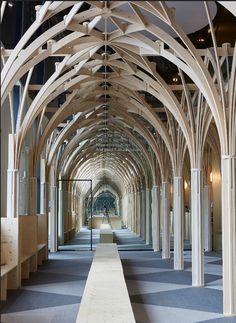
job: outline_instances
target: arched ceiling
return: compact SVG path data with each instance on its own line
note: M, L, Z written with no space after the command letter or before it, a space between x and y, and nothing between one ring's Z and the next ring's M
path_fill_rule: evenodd
M43 5L36 7L36 20L26 32L14 49L3 53L5 60L2 72L2 101L6 101L16 82L21 81L25 84L25 91L30 91L33 101L26 110L22 103L18 111L16 131L16 168L20 161L20 157L26 134L36 121L40 128L45 117L49 119L43 129L36 134L34 150L34 170L36 174L39 158L46 148L46 158L48 170L52 164L56 164L57 175L63 178L80 178L92 179L96 185L105 181L114 182L116 192L124 192L158 183L157 173L163 178L169 176L166 168L177 173L183 162L186 146L190 154L191 165L195 167L200 161L199 153L203 148L208 130L213 118L218 131L222 149L227 149L227 127L219 89L223 91L221 82L217 76L218 66L230 57L228 61L234 67L232 62L233 50L229 47L227 54L221 54L221 62L216 62L210 50L197 50L186 35L206 26L216 14L216 4L212 2L205 6L200 2L118 1L46 1ZM177 81L170 85L158 72L158 61L152 58L160 57L172 64L178 71ZM56 62L54 69L42 85L33 83L31 78L37 67L52 59ZM78 183L78 188L81 194L86 195L89 191L89 183ZM39 28L48 21L52 21L53 17L58 19L45 30ZM195 19L189 20L190 12L202 13ZM158 105L151 104L152 98ZM176 11L170 9L174 4Z

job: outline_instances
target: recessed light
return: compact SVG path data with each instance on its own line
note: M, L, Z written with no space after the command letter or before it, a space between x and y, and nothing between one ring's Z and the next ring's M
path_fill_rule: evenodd
M12 8L13 7L13 3L12 2L8 2L8 6Z

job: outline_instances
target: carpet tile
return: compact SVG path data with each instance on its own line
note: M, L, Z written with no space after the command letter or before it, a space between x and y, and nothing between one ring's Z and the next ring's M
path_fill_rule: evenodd
M41 308L52 307L70 304L75 304L80 303L81 297L67 295L63 295L52 293L36 291L26 290L17 290L9 292L9 301L2 303L1 309L2 313L6 313L23 311L37 309Z
M236 323L236 318L222 316L222 263L221 254L214 252L207 252L204 257L205 275L205 287L200 288L192 287L191 258L191 250L184 250L184 271L173 271L173 250L170 259L162 259L162 252L153 252L147 244L139 237L128 230L116 230L116 238L123 267L126 283L135 317L137 323L188 323L207 322L218 323ZM49 253L49 260L39 267L38 272L30 274L30 280L24 280L21 289L9 292L7 301L1 302L1 308L2 314L1 323L75 323L79 307L94 253L93 251L89 251L89 232L85 230L79 234L64 247L67 251L63 251L63 246L58 253ZM94 242L98 242L98 231L93 232ZM185 246L190 245L186 241ZM173 245L173 236L171 241Z

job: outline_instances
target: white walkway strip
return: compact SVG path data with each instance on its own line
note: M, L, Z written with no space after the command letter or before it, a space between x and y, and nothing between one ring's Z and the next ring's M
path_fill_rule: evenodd
M135 323L134 316L125 281L122 267L116 244L111 244L105 243L97 246L92 265L87 280L79 311L76 323Z

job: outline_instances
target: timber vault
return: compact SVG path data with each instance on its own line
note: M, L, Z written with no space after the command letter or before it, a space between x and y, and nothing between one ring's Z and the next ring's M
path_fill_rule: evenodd
M3 133L8 136L8 156L6 177L7 189L5 196L6 204L0 213L10 219L18 218L23 212L33 217L38 213L45 214L48 220L45 230L49 230L50 240L45 244L52 252L57 250L58 239L67 240L71 229L77 230L83 225L85 202L90 193L89 182L62 182L58 186L58 179L88 178L93 180L94 194L99 194L104 187L116 197L117 207L125 225L153 247L154 251L162 251L162 258L170 258L170 210L173 216L174 256L174 270L183 270L184 207L191 208L192 285L196 287L204 286L204 250L212 250L212 234L210 192L214 162L220 170L221 199L222 243L223 265L223 310L225 315L236 315L236 63L235 30L231 40L218 43L219 37L215 23L216 10L226 12L235 25L236 8L234 1L194 2L202 9L203 21L190 30L180 22L179 2L173 3L174 9L166 1L46 1L36 5L32 23L12 48L5 48L4 39L2 45L1 100L2 115L8 114L9 126ZM10 17L7 1L1 1L1 20ZM27 165L28 186L23 194L24 169ZM41 83L36 75L43 69L48 68ZM58 196L63 200L66 195L67 201L65 206L57 202ZM206 25L208 41L197 30L203 31ZM27 201L20 197L27 194ZM62 215L66 207L66 216Z

